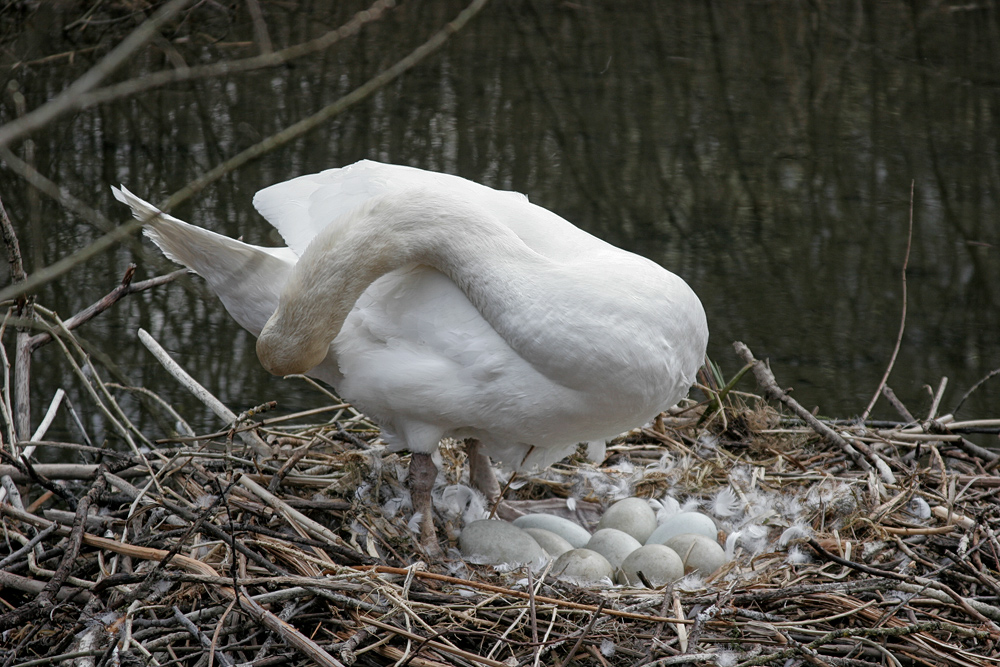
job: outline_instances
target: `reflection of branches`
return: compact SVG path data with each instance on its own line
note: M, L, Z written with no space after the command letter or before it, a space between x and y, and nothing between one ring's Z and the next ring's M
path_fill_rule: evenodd
M473 0L459 15L406 56L359 87L312 115L276 133L211 169L176 192L158 207L167 212L227 174L309 132L371 95L419 63L438 49L484 7L488 0ZM79 264L102 252L133 233L143 222L135 220L114 229L77 252L37 271L25 281L0 291L0 301L27 293L65 273ZM40 175L14 156L3 146L4 128L14 125L16 121L0 129L0 153L9 167L34 184ZM64 205L79 211L87 208L46 179L48 184L43 191ZM96 215L95 222L100 228L102 216ZM132 40L134 33L124 41Z
M162 26L181 10L191 0L173 0L148 20L141 24L99 62L58 96L17 120L0 127L0 147L6 146L15 141L46 125L59 116L76 109L76 100L97 85L106 77L123 64L140 48L157 34Z
M133 234L141 226L142 221L135 220L120 226L115 227L101 214L87 206L19 159L6 147L0 147L0 156L6 165L34 186L57 201L63 206L91 222L101 229L111 230L84 248L54 263L36 271L22 282L12 284L0 292L0 301L17 297L32 292L42 285L69 271L74 267L92 258Z
M395 0L377 0L366 10L359 12L349 21L340 27L312 40L277 51L239 60L229 61L194 67L182 67L146 75L106 87L80 96L72 110L79 110L131 96L165 85L198 79L229 75L278 66L298 58L323 50L356 33L366 24L376 20L395 4Z

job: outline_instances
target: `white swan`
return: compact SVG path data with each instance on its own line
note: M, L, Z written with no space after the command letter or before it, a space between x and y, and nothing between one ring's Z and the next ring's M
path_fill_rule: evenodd
M437 471L430 457L443 437L476 439L469 452L472 482L494 500L499 491L486 454L513 467L546 465L569 454L579 442L599 442L646 422L685 396L704 357L709 332L701 303L685 281L648 260L605 243L515 193L498 191L455 176L364 161L267 187L254 197L254 206L281 233L289 248L255 247L162 215L145 230L167 256L203 276L235 319L258 338L257 351L262 364L274 374L306 373L329 383L381 426L387 443L411 452L410 484L415 512L422 512L421 542L430 553L439 553L432 520L430 492ZM156 209L123 188L113 191L140 218Z

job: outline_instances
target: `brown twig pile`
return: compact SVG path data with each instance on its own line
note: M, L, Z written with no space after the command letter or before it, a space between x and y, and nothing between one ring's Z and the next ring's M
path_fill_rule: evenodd
M871 665L984 665L996 663L1000 600L996 454L966 440L968 431L995 429L999 422L957 423L947 417L893 426L806 424L782 417L763 398L705 387L712 401L616 439L601 466L574 459L518 481L512 503L529 510L573 507L578 518L593 520L595 508L622 494L699 504L720 519L733 560L707 580L690 577L661 590L608 587L580 588L537 572L464 564L454 550L448 562L423 562L401 507L403 456L385 451L373 426L343 403L292 418L266 419L266 410L236 415L217 405L233 426L217 434L179 434L155 440L127 422L115 399L128 389L107 383L66 326L36 306L35 325L44 324L91 390L94 403L118 428L122 447L114 451L73 444L75 463L42 465L17 454L61 443L15 441L9 394L4 400L3 545L0 554L2 665L240 664L570 665L762 664ZM444 446L445 476L461 481L461 448ZM753 368L768 395L796 411L759 362ZM461 527L460 508L441 517L451 538ZM169 362L150 336L142 341ZM196 391L180 369L170 371Z

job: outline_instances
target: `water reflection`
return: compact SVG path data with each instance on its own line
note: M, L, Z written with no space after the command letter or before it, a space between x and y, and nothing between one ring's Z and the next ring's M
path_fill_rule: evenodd
M603 2L557 3L526 0L494 3L437 55L323 127L227 177L174 213L181 218L251 242L277 242L249 204L254 191L277 181L366 157L454 173L495 186L518 190L598 236L657 260L689 280L706 304L713 336L709 353L731 373L739 366L728 343L743 339L805 403L830 414L851 415L862 410L885 369L898 329L911 180L914 184L914 235L907 276L908 317L902 350L890 383L914 412L924 411L930 400L922 385L951 377L946 407L1000 361L997 195L1000 184L995 63L1000 61L1000 14L994 4L952 6L881 2L820 6L802 3ZM460 2L406 3L337 47L278 69L179 84L65 118L32 137L35 164L69 192L121 221L127 213L111 199L108 185L122 181L145 198L157 200L221 161L334 101L406 54L462 9ZM237 411L275 397L292 407L322 399L266 375L256 363L252 343L197 280L131 298L80 332L131 380L164 394L201 426L218 422L186 397L136 342L134 330L145 326L199 380ZM5 85L15 81L31 109L57 94L104 52L98 26L61 29L77 17L66 7L6 20ZM254 55L253 29L241 6L232 15L206 3L130 63L123 79L174 66ZM7 170L0 172L3 199L20 230L30 271L84 245L100 232L35 195ZM170 269L145 242L124 245L43 289L40 299L68 315L111 289L130 260L139 263L139 277ZM304 41L344 23L362 3L304 3L296 7L266 4L269 35L276 48ZM45 350L34 367L38 402L62 385L78 405L87 402L54 350ZM967 415L996 412L996 380L966 404ZM13 65L76 49L76 58ZM15 115L8 89L0 114L5 123ZM92 416L92 433L104 432L100 416Z

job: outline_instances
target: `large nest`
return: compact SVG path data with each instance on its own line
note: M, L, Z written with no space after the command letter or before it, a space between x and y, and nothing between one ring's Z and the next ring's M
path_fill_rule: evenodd
M897 424L821 422L786 397L760 362L752 366L767 398L737 392L705 373L701 392L710 398L615 439L599 464L575 457L543 471L516 476L506 491L510 503L522 510L559 512L592 526L601 508L626 495L650 498L664 514L696 507L716 518L730 562L708 578L689 576L664 588L580 587L528 569L467 564L453 547L444 561L426 562L415 540L405 488L406 455L386 451L373 424L333 397L328 410L270 420L266 411L234 415L218 404L232 428L215 434L146 435L127 422L115 399L133 389L108 384L68 331L40 309L35 320L51 327L71 363L83 367L95 401L121 428L119 451L61 443L75 463L45 465L13 456L31 445L13 442L9 399L5 397L4 538L0 563L3 665L87 664L562 665L660 665L688 663L731 665L990 665L999 658L1000 602L996 453L966 439L972 431L995 431L1000 420L959 423L944 415ZM452 545L465 522L489 510L463 484L462 448L444 443L436 498L442 535Z

